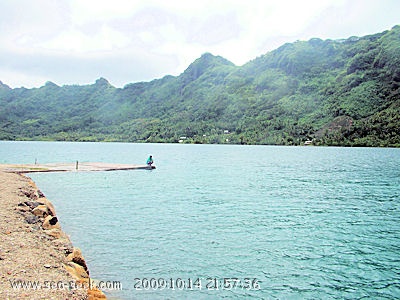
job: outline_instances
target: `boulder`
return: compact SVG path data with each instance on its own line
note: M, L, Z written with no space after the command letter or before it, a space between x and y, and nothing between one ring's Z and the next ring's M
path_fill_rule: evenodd
M37 192L37 190L29 188L27 189L20 189L20 193L25 196L33 200L35 200L39 198L39 196Z
M76 279L85 279L90 277L84 268L84 267L74 262L69 261L65 266L66 270Z
M24 204L32 209L36 208L39 204L38 202L32 201L25 201Z
M67 258L68 261L73 262L82 266L87 273L89 274L88 268L86 264L85 260L83 257L80 249L76 247L74 247L73 250L73 252L68 255Z
M34 224L40 221L40 219L36 216L31 214L28 216L26 216L25 221L29 224Z
M61 227L56 216L48 215L43 222L42 226L44 230L45 229L60 229Z
M45 205L38 205L37 207L32 210L32 212L35 216L42 217L47 217L49 215L49 211L47 206Z
M48 214L54 216L56 215L55 209L52 203L46 198L41 198L38 200L39 204L44 205L46 205L48 209Z
M88 290L88 300L107 299L104 293L100 290L95 288Z
M39 198L42 198L46 196L39 190L37 190L37 195L38 193Z
M17 209L19 211L23 213L30 212L31 210L31 208L25 205L19 205L22 203L18 204Z

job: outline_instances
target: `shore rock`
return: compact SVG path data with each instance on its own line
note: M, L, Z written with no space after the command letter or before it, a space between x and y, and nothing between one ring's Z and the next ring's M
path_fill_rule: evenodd
M55 216L56 214L55 209L53 205L47 198L43 197L41 197L40 199L39 197L38 204L39 204L47 206L49 216L50 215Z
M32 209L36 208L39 204L38 202L32 201L26 201L24 202L19 204L20 207L23 203L24 204Z
M80 249L76 247L74 247L73 250L73 252L67 256L67 260L75 263L78 264L83 267L85 271L89 274L88 268L85 260L83 257Z
M104 293L97 289L89 289L88 292L88 300L89 300L106 299L106 295L105 297Z
M41 220L38 217L32 214L29 215L25 217L25 221L29 224L35 224L39 222Z
M30 184L28 186L19 189L21 194L29 198L29 199L36 200L39 198L39 194L37 193L37 189L33 188Z
M60 229L61 227L56 216L48 215L44 220L42 225L43 229L47 229L45 230L52 229Z
M37 207L32 210L32 213L37 216L40 217L44 217L44 218L48 216L49 215L49 211L47 206L45 205L38 205Z
M84 267L74 262L70 261L65 266L65 267L70 274L76 279L78 280L85 279L89 279L89 275L84 268Z

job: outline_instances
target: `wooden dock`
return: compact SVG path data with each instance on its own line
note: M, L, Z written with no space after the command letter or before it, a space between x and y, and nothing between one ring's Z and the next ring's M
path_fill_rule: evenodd
M35 164L0 164L0 171L12 173L23 173L46 172L80 172L103 171L131 170L143 169L146 170L154 169L157 167L153 166L150 168L146 165L121 164L98 162L75 162L71 163L57 163Z

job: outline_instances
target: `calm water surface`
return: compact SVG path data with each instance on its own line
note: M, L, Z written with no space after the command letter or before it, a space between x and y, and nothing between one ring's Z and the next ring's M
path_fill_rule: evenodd
M30 174L38 186L55 205L63 228L71 237L74 244L82 249L93 278L101 280L122 281L122 291L106 291L108 298L125 299L356 299L366 298L392 299L400 297L400 149L193 145L97 143L23 142L0 142L0 163L33 163L36 159L40 162L93 161L143 164L149 154L153 154L157 169L152 171L142 170L111 172ZM215 290L214 278L223 283L223 278L237 278L244 284L246 278L256 279L261 289L230 288L225 290L220 284ZM165 279L169 287L162 289L138 290L134 289L136 278ZM170 279L177 283L186 283L185 288L172 290ZM195 282L203 284L187 288L188 281ZM206 290L207 282L212 289Z

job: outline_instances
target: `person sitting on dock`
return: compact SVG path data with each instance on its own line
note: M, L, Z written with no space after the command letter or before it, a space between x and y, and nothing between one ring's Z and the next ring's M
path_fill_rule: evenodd
M151 154L147 160L147 162L146 162L150 169L152 168L152 166L153 162L154 164L153 159Z

